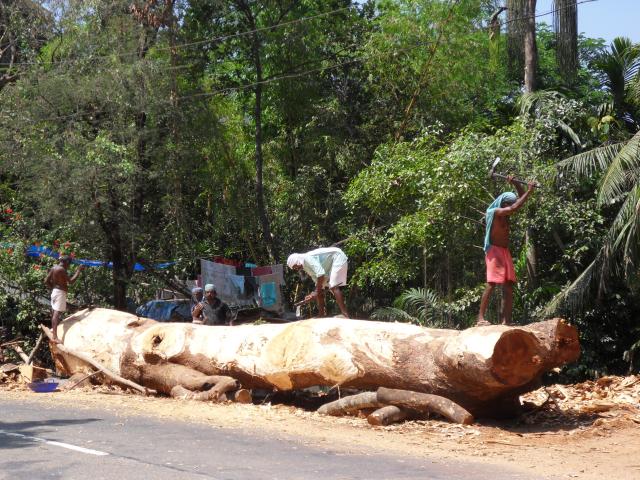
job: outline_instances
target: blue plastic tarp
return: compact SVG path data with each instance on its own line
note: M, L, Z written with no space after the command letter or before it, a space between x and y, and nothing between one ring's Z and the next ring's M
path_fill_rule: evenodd
M32 257L39 257L43 255L55 258L59 258L60 254L46 247L33 245L26 250L26 255ZM113 262L105 262L97 260L73 259L72 263L89 267L102 267L113 268ZM176 262L165 262L156 264L152 267L155 269L165 269L174 264ZM133 270L137 272L146 271L145 267L138 263L136 263Z

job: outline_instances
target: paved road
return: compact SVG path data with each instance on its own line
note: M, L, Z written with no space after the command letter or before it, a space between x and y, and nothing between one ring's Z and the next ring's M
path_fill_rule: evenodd
M221 429L209 426L136 416L122 417L99 410L76 410L64 405L54 408L0 399L0 479L23 480L46 479L84 480L185 479L245 480L282 479L344 480L359 479L367 480L384 479L503 480L510 479L533 480L537 478L473 463L450 463L371 453L358 455L341 453L337 450L304 446L299 439L277 437L234 429Z

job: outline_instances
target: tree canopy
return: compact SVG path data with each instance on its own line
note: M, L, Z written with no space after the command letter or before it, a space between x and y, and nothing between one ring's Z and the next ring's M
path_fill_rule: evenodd
M584 375L624 369L623 354L640 338L639 224L640 46L622 37L610 44L576 34L577 2L556 0L554 28L529 22L535 0L499 2L492 0L285 0L107 0L11 1L0 6L0 255L2 324L16 331L31 331L47 313L37 301L44 293L40 280L53 260L26 258L23 249L34 244L113 263L113 270L93 269L74 293L82 301L125 309L150 298L161 277L134 271L135 263L175 262L169 275L191 279L198 273L197 258L219 255L258 263L283 262L289 253L337 244L349 255L348 307L356 316L461 328L473 324L485 279L482 245L485 209L508 185L488 179L489 167L497 156L503 171L538 181L543 186L513 221L511 243L518 279L513 319L522 324L552 313L567 316L579 326L586 354L570 374ZM287 274L287 304L300 300L297 276ZM497 319L496 301L488 318Z

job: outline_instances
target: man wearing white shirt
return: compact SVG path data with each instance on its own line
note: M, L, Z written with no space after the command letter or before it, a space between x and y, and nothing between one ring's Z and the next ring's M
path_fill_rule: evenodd
M324 293L324 288L328 287L334 296L339 307L343 315L348 319L349 316L340 287L346 286L348 265L348 259L342 250L336 247L328 247L316 249L306 253L294 253L289 256L287 262L288 267L295 270L299 270L303 269L312 279L316 285L316 290L312 293L306 296L304 300L310 300L315 298L318 306L319 316L322 317L326 316Z

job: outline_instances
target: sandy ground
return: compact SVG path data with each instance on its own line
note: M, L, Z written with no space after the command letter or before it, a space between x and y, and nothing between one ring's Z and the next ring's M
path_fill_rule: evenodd
M457 425L435 419L409 422L385 427L371 427L363 417L326 417L293 406L265 404L257 405L219 404L161 398L150 398L124 393L116 387L102 386L43 394L35 394L19 383L0 384L0 397L42 404L46 408L57 402L79 408L107 410L122 415L143 415L206 424L219 428L234 428L293 439L306 445L328 447L348 453L377 452L414 457L428 458L438 461L464 460L515 468L549 478L618 479L640 479L640 404L635 396L622 403L610 403L604 411L584 413L561 407L560 403L540 401L541 407L516 421L476 424L469 426ZM536 401L535 393L530 399Z

